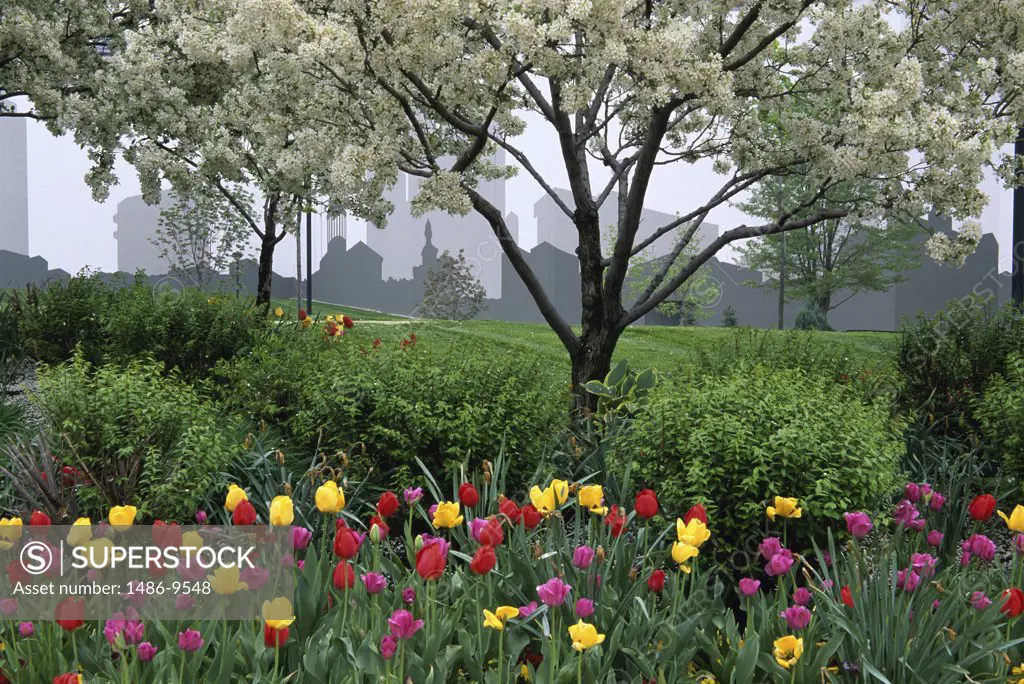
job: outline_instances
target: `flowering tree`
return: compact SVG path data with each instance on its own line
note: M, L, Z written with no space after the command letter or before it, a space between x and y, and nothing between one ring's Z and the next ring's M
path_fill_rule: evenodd
M46 120L59 131L59 116L69 96L86 96L91 92L95 77L105 68L104 57L121 46L124 30L136 26L148 16L150 5L149 0L5 0L0 7L0 116L23 116ZM14 110L14 100L21 97L31 98L31 109Z
M237 126L274 142L264 155L277 170L295 167L353 213L381 223L391 207L379 194L402 171L424 178L414 208L478 213L488 221L505 254L571 357L573 385L604 376L621 332L668 298L720 249L733 242L849 217L868 224L896 212L922 215L927 207L961 220L980 213L986 198L976 187L999 144L1012 139L1021 112L1016 97L1022 72L1024 6L1019 0L979 3L902 0L715 0L695 4L678 0L522 0L511 4L482 0L198 0L165 0L160 7L190 15L167 39L191 63L190 78L219 78L233 93L230 119ZM582 326L577 333L554 304L515 243L500 211L477 190L478 181L518 171L527 174L576 225L581 279ZM766 223L733 226L691 255L686 252L705 217L758 183L796 168L806 179L808 192ZM641 212L654 174L701 162L712 164L720 185L706 196L679 195L686 204L676 219L638 240ZM631 258L661 239L673 245L669 257L635 300L626 302L622 293ZM517 140L528 121L556 143L561 163L557 173L545 173ZM603 251L598 209L606 202L616 202L618 221L610 249ZM851 197L829 191L836 185L860 180L872 191ZM489 160L495 148L503 147L517 169L496 168ZM216 126L207 124L203 138L207 147L224 144ZM222 154L224 168L245 166L245 153ZM564 176L572 199L563 200L552 186ZM271 90L251 93L251 81Z

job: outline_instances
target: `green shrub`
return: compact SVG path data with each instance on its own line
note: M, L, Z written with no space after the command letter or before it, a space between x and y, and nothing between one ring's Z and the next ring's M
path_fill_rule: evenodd
M1019 487L1024 478L1024 355L1010 354L1004 374L997 374L992 376L983 395L975 399L973 407L982 437L982 448L990 461L1001 462L1003 475L1015 478Z
M353 472L358 478L374 471L377 482L402 483L418 471L412 458L419 456L435 473L451 470L469 457L476 461L492 458L503 443L515 460L515 472L531 472L564 422L569 400L567 389L548 374L539 362L531 362L514 353L483 353L471 344L433 349L427 336L410 343L373 345L371 335L358 325L341 338L328 339L318 329L284 331L248 355L219 365L216 378L223 402L232 410L276 426L301 453L347 451L353 455Z
M210 488L218 484L215 475L242 449L241 428L236 419L225 415L197 389L181 380L177 371L166 375L162 364L152 360L135 360L124 367L109 365L94 367L79 353L69 363L40 370L37 400L49 430L56 455L64 463L73 464L88 473L92 484L79 494L83 510L102 518L109 505L131 503L152 517L179 520L189 520L197 504Z
M809 305L797 314L795 321L795 328L802 330L832 331L832 329L828 322L826 313L816 306Z
M765 519L764 504L776 495L799 497L805 517L790 529L804 539L821 531L850 510L872 510L872 504L892 490L903 445L900 436L902 425L891 417L885 401L866 403L850 388L796 369L777 369L741 364L730 375L668 380L651 392L631 427L615 444L619 469L632 462L634 482L656 488L670 513L680 513L694 503L703 502L708 508L717 551L741 569L756 555Z
M201 290L163 291L150 287L140 275L131 283L104 284L97 276L84 273L65 281L58 281L41 288L30 288L18 298L21 334L27 351L37 360L51 364L67 361L79 349L85 360L92 364L125 363L147 354L164 364L166 370L179 369L187 379L198 379L206 376L218 360L235 356L252 348L270 325L267 315L249 300L230 297L213 297Z
M6 293L0 292L0 401L8 390L8 386L16 380L24 358L24 349L19 331L17 311L12 300Z
M996 310L990 301L978 298L969 298L951 303L948 309L932 317L919 316L915 323L904 326L896 360L902 383L898 404L938 435L957 438L969 437L977 428L977 420L971 409L992 375L1004 373L1007 356L1013 352L1024 352L1024 317L1010 305Z

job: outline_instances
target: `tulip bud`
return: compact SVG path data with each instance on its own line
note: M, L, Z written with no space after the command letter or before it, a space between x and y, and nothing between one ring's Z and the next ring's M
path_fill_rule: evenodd
M636 581L638 577L639 573L639 569L635 566L630 569L629 577L631 581Z
M283 486L284 487L285 495L289 497L291 497L292 493L292 488L290 484L290 483L285 482Z
M579 482L574 482L569 485L569 496L575 496L580 486Z
M533 556L535 560L540 558L543 554L543 550L541 544L535 541L533 549Z
M606 556L603 546L598 546L596 552L596 558L598 563L604 563Z
M349 466L349 460L347 455L345 452L341 452L341 459L343 467L347 469Z
M483 473L483 479L485 483L489 485L491 483L492 479L492 475L490 471L488 470Z
M380 542L381 538L381 529L377 524L372 525L369 534L370 541L376 544Z
M414 544L416 549L419 550L423 548L424 544L423 536L422 535L418 535L415 540L415 544Z
M243 445L246 449L250 448L253 442L253 435L251 434L247 434L243 441Z
M260 419L262 420L259 421L258 428L260 433L264 433L266 431L267 427L265 420Z
M276 459L279 465L283 466L285 463L285 455L283 451L279 449L276 453Z

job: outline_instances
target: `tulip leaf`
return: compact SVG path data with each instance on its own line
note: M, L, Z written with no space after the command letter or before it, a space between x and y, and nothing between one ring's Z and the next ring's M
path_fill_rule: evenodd
M634 600L640 607L646 620L650 622L650 615L645 601L639 596L634 596Z
M755 634L746 640L740 649L735 662L735 668L732 673L731 681L735 684L741 684L752 681L759 651L759 637Z

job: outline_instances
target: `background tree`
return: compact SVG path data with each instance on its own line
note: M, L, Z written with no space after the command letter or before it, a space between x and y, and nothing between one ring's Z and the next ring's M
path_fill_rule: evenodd
M787 301L805 300L827 318L828 313L857 294L867 291L883 291L904 279L902 273L918 266L923 252L922 244L914 238L923 231L915 217L905 217L891 214L883 218L864 220L854 215L825 220L805 228L787 233L784 251L780 234L753 238L738 245L742 265L771 275L760 286L778 289L778 273L784 252L786 259L785 296ZM738 205L745 213L766 219L778 214L779 201L784 206L806 205L816 189L807 187L802 175L792 175L778 181L758 184L749 200ZM815 203L797 213L798 217L808 215L829 204L848 202L850 198L874 193L863 184L846 183L834 186Z
M419 315L425 318L456 320L468 320L484 309L486 290L472 271L464 256L464 252L460 249L458 255L454 258L447 249L439 257L437 267L429 267L424 288L424 296L418 308Z
M188 197L172 193L173 204L161 212L160 225L153 243L161 249L161 257L166 260L175 275L182 278L195 287L206 288L215 275L224 273L246 253L249 236L249 227L225 198L219 194L201 193ZM250 206L253 199L242 189L234 191L241 201Z
M169 14L157 24L167 43L148 60L141 54L140 88L168 90L160 104L164 124L155 129L176 139L193 124L172 122L183 106L213 100L214 117L185 138L201 140L201 159L221 150L225 168L248 168L246 139L272 174L261 182L280 191L280 180L316 183L328 196L378 224L391 208L381 195L401 170L423 179L413 205L418 210L475 211L487 221L511 264L569 354L579 406L594 407L582 383L605 376L621 332L672 295L723 247L739 240L797 230L828 220L853 217L867 225L895 212L921 216L926 206L958 219L980 215L982 170L1024 117L1024 98L1018 97L1024 39L1017 7L943 0L895 3L890 0L653 2L521 0L515 3L439 0L413 12L407 0L156 0ZM517 171L524 171L577 228L582 314L578 330L558 311L510 233L502 212L477 191L479 182ZM804 174L809 192L806 201L782 208L770 221L729 227L690 258L682 256L707 215L760 182L796 170ZM678 217L638 240L642 210L655 173L699 164L714 171L717 187L700 196L681 190ZM623 288L631 258L662 239L673 245L660 271L634 302L625 302ZM609 200L617 205L616 236L609 255L602 254L599 208ZM147 73L172 56L185 62L170 90ZM870 195L845 197L830 192L833 186L869 180ZM545 169L531 149L557 150L558 169ZM515 169L496 168L489 160L498 146L515 162ZM546 144L527 148L517 140L528 124ZM572 198L563 201L553 184L567 180Z

